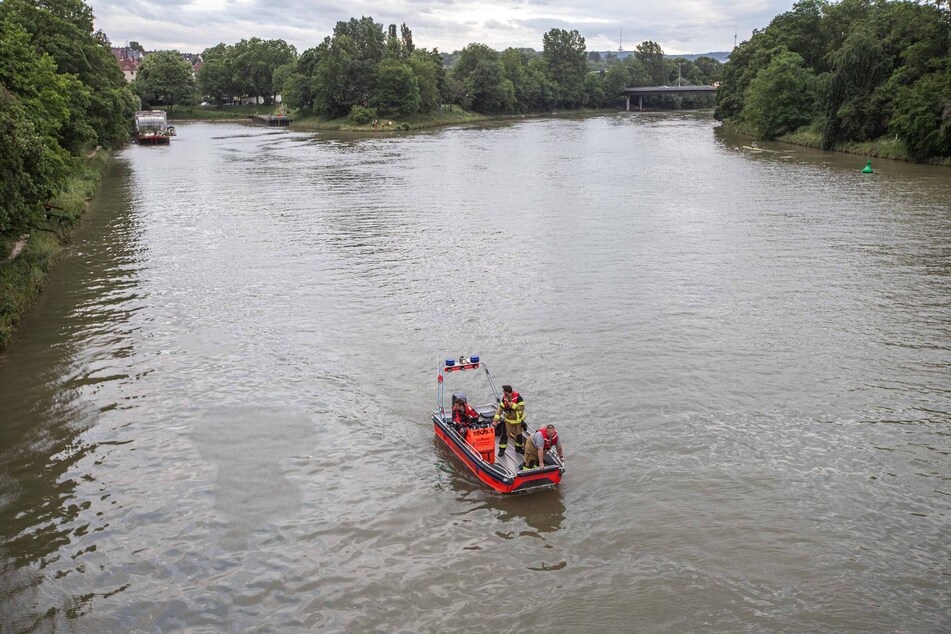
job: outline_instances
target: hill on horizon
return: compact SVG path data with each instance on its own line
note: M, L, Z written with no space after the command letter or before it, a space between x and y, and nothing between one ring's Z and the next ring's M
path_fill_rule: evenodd
M665 54L664 57L669 59L682 58L693 61L700 57L710 57L724 64L729 58L731 52L723 51L712 52L689 54ZM599 53L603 57L608 54L610 54L622 59L634 54L634 50L625 50L623 51L590 51Z

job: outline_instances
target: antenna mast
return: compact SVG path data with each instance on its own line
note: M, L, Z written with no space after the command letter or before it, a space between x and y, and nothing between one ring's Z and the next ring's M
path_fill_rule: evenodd
M618 53L623 52L622 40L623 32L623 27L620 27L619 32L619 44Z

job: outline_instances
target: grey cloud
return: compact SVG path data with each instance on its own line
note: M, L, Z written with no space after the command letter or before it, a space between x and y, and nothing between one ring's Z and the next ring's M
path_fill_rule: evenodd
M115 42L137 40L150 49L173 47L196 53L219 42L232 43L253 37L284 39L301 51L316 45L331 33L336 22L369 15L384 25L405 23L412 29L417 46L452 51L479 40L500 51L508 46L541 48L543 34L553 28L576 29L585 37L589 50L609 50L617 47L619 29L623 28L625 49L633 49L637 43L650 39L675 52L705 52L732 48L734 27L740 42L749 38L753 28L763 28L777 15L790 9L792 0L669 0L663 4L648 0L600 0L597 4L575 0L495 0L500 14L472 20L467 0L357 0L351 3L317 4L303 0L254 1L250 4L231 2L216 10L201 7L203 0L87 0L93 8L97 25ZM512 21L513 10L533 17ZM543 16L551 6L552 18Z
M516 27L511 25L511 24L500 22L496 20L488 20L482 24L485 28L495 30L516 30Z

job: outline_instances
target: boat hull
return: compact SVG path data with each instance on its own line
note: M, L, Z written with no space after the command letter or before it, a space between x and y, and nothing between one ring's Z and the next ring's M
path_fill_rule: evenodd
M137 144L148 145L169 144L170 140L169 136L159 135L139 135L136 139Z
M492 464L482 459L481 455L454 430L451 425L444 421L437 411L433 415L434 430L437 436L476 477L496 491L503 493L519 493L551 487L560 483L564 470L562 465L549 465L543 468L514 473L498 464Z

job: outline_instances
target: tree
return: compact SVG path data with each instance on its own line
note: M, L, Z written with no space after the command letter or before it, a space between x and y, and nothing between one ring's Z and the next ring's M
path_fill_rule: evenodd
M551 111L556 105L556 87L547 74L548 70L544 58L540 56L530 57L525 67L523 90L524 98L524 109L531 111Z
M622 64L614 64L609 66L605 74L604 81L604 89L606 94L616 98L621 94L621 91L629 85L630 79L627 66Z
M295 48L281 39L265 40L256 37L249 40L242 40L233 48L233 75L239 94L264 98L265 103L271 103L276 95L272 80L274 71L279 67L293 62L297 57Z
M789 105L775 101L770 105L763 98L750 105L746 99L762 90L750 90L754 81L765 82L761 74L778 56L794 52L802 58L802 68L815 74L816 104L810 123L821 135L821 147L831 150L841 143L871 140L896 133L905 143L911 156L921 157L951 153L945 141L951 115L951 110L941 96L951 61L951 12L943 8L946 3L868 0L798 0L791 11L776 17L765 30L756 30L752 38L734 49L729 62L723 68L715 116L741 124L755 120L759 126L780 115ZM779 109L769 114L764 108Z
M382 114L390 113L404 115L416 114L420 107L420 92L417 78L410 65L397 59L386 58L379 65L377 71L377 85L375 94L371 104Z
M416 49L409 57L407 63L412 69L417 81L420 101L418 111L423 112L432 112L438 109L441 102L440 74L442 70L441 63L437 62L432 55L423 50Z
M413 54L415 50L415 46L413 42L412 33L405 23L403 23L400 30L401 32L402 47L406 55L408 56Z
M481 61L469 76L465 83L471 108L478 112L487 114L508 112L515 109L515 92L513 83L504 76L504 68L498 59L490 60L486 59Z
M129 41L129 48L143 54L145 53L145 49L139 42L135 41Z
M402 41L397 34L397 28L395 24L390 24L388 30L384 52L385 57L393 59L399 59L403 57Z
M79 82L75 77L57 74L54 60L48 55L37 56L25 31L16 24L0 19L0 202L0 236L28 226L37 203L48 201L61 186L66 175L69 155L57 140L70 122L69 101Z
M603 72L592 73L588 73L584 80L583 87L583 106L591 108L599 108L605 105L606 97L604 83L604 76Z
M53 190L53 179L44 173L44 140L36 134L24 109L15 96L0 84L0 199L4 202L0 207L0 236L8 235L14 231L21 231L28 222L31 208L49 197ZM57 167L62 168L62 162Z
M872 108L871 97L877 86L889 76L892 70L890 61L884 54L880 39L867 29L859 29L849 34L840 48L829 55L831 71L822 75L820 98L825 116L822 141L824 149L831 149L838 143L846 139L867 140L883 133L887 126L887 116L877 117L881 110Z
M499 58L499 53L484 44L478 43L471 43L464 48L459 52L456 60L452 67L452 73L455 78L465 81L468 76L472 74L479 63L485 60L492 61L497 61Z
M60 142L70 153L79 154L90 145L97 144L109 147L116 147L127 139L129 122L133 111L133 99L132 94L110 49L108 39L101 31L94 31L92 10L80 0L4 0L0 5L0 17L20 26L30 37L30 43L37 55L47 54L55 61L58 74L73 74L79 81L72 85L70 120L60 131Z
M809 122L813 116L815 99L814 90L815 75L810 70L805 68L802 57L795 53L787 51L775 57L767 67L758 73L756 77L751 83L747 92L744 120L755 128L760 138L771 139L788 132L792 132Z
M643 65L649 79L654 85L666 85L668 72L668 68L664 56L663 49L655 42L649 40L637 45L635 51L635 58Z
M202 54L202 64L196 75L199 93L203 96L212 99L217 105L221 105L225 100L229 100L240 93L234 81L233 50L230 46L221 43L213 47L206 49Z
M552 29L543 35L543 54L549 70L549 76L557 87L559 98L559 105L570 108L580 106L584 99L583 85L587 71L587 64L584 38L575 29L569 32L562 29Z
M464 92L461 98L463 105L482 113L500 113L513 110L515 106L515 88L511 80L506 77L505 70L498 52L481 43L472 43L462 50L453 69L453 77L459 81Z
M135 91L144 102L150 106L159 105L173 106L180 103L186 103L194 92L194 85L190 65L184 60L179 52L174 51L159 51L146 56L139 68L138 75L133 83Z
M784 46L787 50L797 53L803 58L804 66L818 72L826 71L824 59L827 51L825 39L822 32L823 15L830 5L826 0L800 0L793 5L792 11L781 14L771 21L769 29L774 36L773 46Z
M732 51L730 62L724 66L721 83L716 96L716 104L715 117L719 119L732 119L740 122L743 117L744 101L749 85L761 70L768 66L773 57L786 50L778 47L774 48L770 46L771 37L761 32L756 32L750 40L742 43Z
M305 50L298 59L294 70L284 81L280 88L282 96L282 102L293 108L313 110L316 90L315 85L319 62L322 54L326 53L326 48L322 45L317 47Z
M525 52L519 49L510 47L501 52L500 57L506 77L512 82L515 90L516 102L516 106L519 111L530 111L531 107L529 97L526 91L528 85L526 79L526 66L529 60L529 55Z
M353 104L368 105L369 95L365 93L362 82L354 80L359 71L356 60L357 50L351 37L347 35L340 35L325 39L313 83L313 101L315 110L331 117L341 117L349 113Z
M897 96L895 104L895 114L890 123L889 130L899 136L903 141L910 156L917 160L932 156L951 155L951 72L927 74L913 85L902 89Z
M703 85L710 85L720 80L722 73L722 63L715 59L707 56L702 56L695 59L693 62L698 72L698 84Z
M350 37L347 68L346 91L348 102L346 112L352 103L366 103L372 95L376 79L376 67L382 59L385 43L385 37L382 24L374 22L371 17L363 17L359 20L352 18L347 22L338 22L334 29L333 39L345 36Z

